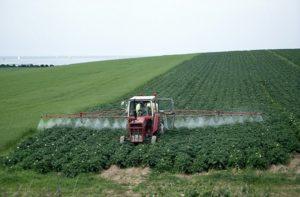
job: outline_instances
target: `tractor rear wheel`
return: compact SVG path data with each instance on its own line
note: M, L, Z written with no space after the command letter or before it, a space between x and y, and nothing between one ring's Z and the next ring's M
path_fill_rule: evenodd
M125 140L125 136L121 136L120 139L120 144L123 144Z

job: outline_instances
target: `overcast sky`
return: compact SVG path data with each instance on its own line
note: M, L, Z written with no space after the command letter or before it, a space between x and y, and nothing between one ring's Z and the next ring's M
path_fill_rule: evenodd
M300 0L181 0L0 0L0 55L112 55L151 55L198 52L276 48L300 48Z

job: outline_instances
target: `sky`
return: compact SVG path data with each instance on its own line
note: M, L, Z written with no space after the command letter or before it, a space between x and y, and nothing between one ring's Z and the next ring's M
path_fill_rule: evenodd
M300 48L300 0L0 0L0 56L44 56L67 55L97 55L140 56L189 53L213 51L247 50L254 49Z

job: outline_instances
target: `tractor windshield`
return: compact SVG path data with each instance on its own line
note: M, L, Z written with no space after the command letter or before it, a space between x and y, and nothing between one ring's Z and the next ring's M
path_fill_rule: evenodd
M132 116L141 116L152 115L151 104L151 102L149 101L140 101L134 100L130 102L129 111L129 115Z

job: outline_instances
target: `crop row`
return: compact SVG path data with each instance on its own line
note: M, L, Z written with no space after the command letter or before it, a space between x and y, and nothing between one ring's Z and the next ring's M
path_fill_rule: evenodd
M134 145L128 143L120 145L117 140L123 131L111 130L92 130L80 128L75 129L71 128L56 128L48 129L26 140L18 146L16 151L3 159L4 164L8 166L18 165L25 169L33 169L39 172L44 173L52 171L61 172L68 176L74 176L82 172L97 172L107 168L111 165L115 164L121 167L142 166L148 166L160 171L168 171L190 173L205 171L212 168L219 169L225 169L231 167L245 168L246 167L265 168L271 164L282 163L286 161L289 157L289 153L295 149L297 145L297 141L293 132L289 131L288 128L282 125L275 125L271 128L265 125L258 123L244 125L240 124L232 126L224 126L216 128L210 127L190 130L184 129L170 131L160 137L159 142L153 145L149 143Z

